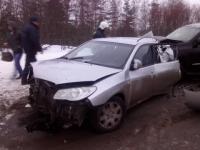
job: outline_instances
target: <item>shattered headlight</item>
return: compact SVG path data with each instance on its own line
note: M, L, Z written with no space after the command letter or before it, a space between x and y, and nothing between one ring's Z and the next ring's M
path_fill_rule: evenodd
M97 88L93 86L89 87L80 87L76 88L62 89L58 90L54 96L54 99L63 100L78 101L88 97L95 92Z

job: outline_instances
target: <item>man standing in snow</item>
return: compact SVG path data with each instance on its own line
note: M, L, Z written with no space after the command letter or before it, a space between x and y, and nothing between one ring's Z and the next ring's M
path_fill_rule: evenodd
M29 74L31 70L30 63L36 61L36 56L37 52L42 51L41 45L40 42L40 37L39 24L40 26L39 19L36 17L31 17L30 20L29 24L28 24L23 28L22 33L22 43L24 50L24 51L26 55L26 60L25 67L22 74L22 85L28 84L28 76L32 75L30 74Z
M109 25L106 21L102 21L99 26L93 37L94 38L105 38L106 37L105 33L105 29L110 27L109 26Z
M12 49L13 53L15 68L14 75L13 73L13 78L20 79L22 75L22 69L20 63L20 62L22 55L23 51L21 45L21 34L19 33L15 23L16 22L10 21L9 20L8 25L7 42L3 44L6 46L7 46ZM19 75L18 77L14 77L16 76L16 69Z

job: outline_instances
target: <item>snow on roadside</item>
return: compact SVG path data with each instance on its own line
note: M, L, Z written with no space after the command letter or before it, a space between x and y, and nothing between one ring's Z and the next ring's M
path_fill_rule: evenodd
M22 86L21 84L21 80L12 79L12 77L14 70L14 66L13 62L5 62L0 59L0 89L1 87L0 94L0 119L1 117L2 111L3 111L1 107L4 107L5 109L9 107L13 104L17 102L19 99L28 95L29 86ZM46 60L60 57L66 54L71 50L74 48L72 47L65 47L57 45L51 45L53 46L45 45L42 47L47 49L42 52L44 53L38 53L37 55L37 59L40 60ZM25 62L25 56L23 55L21 62L22 66L24 66Z

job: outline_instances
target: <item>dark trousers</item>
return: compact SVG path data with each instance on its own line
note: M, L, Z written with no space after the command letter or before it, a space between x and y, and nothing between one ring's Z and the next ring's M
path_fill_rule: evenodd
M36 62L36 56L34 55L27 55L26 53L26 58L25 67L22 74L22 84L28 84L28 80L30 77L31 75L32 77L32 71L31 64L32 62Z
M20 64L21 56L22 58L22 53L20 52L16 52L18 53L14 53L14 60L16 69L18 72L21 77L22 75L22 68Z

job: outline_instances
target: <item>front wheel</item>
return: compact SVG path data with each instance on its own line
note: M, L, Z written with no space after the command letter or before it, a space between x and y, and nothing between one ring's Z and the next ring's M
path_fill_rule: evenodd
M125 107L124 102L121 97L116 96L112 98L110 98L112 99L103 105L96 108L97 109L93 111L95 112L92 112L91 122L94 129L99 132L108 132L117 129L121 124L123 120L125 113Z

